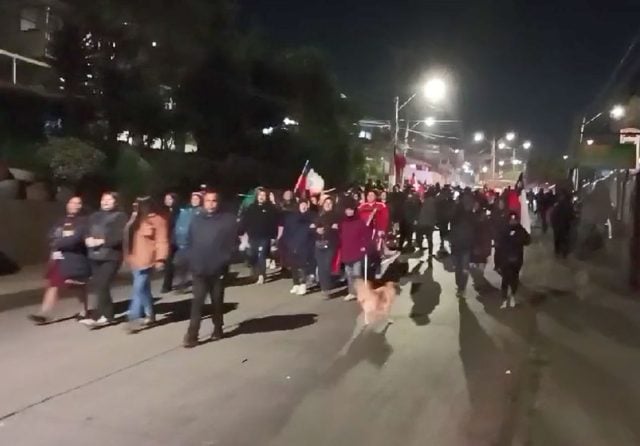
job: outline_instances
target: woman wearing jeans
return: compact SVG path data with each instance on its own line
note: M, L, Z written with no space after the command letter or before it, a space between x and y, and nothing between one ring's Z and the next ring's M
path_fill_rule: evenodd
M131 269L133 277L133 286L129 309L127 330L131 333L137 332L140 327L139 321L143 316L146 316L141 326L147 326L155 323L155 315L153 309L153 298L150 285L150 276L153 269L162 270L169 254L168 224L165 218L154 212L150 197L137 198L134 204L133 212L125 230L126 261Z
M373 229L369 228L365 222L359 216L357 210L358 206L356 201L350 198L346 198L343 205L345 215L339 226L339 235L341 254L341 259L345 266L345 270L348 284L348 294L344 300L348 301L356 299L355 280L362 277L364 272L364 261L365 257L373 248L372 237L373 239Z
M91 310L93 316L79 321L90 328L99 328L113 323L114 317L114 311L111 293L111 286L122 263L122 250L123 232L127 219L126 214L118 210L118 194L114 192L105 192L101 198L101 209L90 216L85 240L91 265L92 277L91 282L92 290L96 297L96 308Z
M339 242L338 238L339 218L338 214L334 210L334 206L332 198L326 198L321 205L322 207L313 227L316 233L315 248L315 258L317 266L320 285L323 294L329 296L334 287L333 272L333 264Z

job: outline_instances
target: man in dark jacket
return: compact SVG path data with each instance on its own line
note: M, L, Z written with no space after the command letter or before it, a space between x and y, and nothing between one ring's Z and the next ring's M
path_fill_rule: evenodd
M519 285L519 275L523 264L524 252L524 247L530 244L530 236L520 223L518 215L514 212L509 213L509 221L508 225L503 231L501 235L501 243L504 253L503 263L500 268L502 276L502 281L501 290L504 301L501 307L503 309L515 306L515 298ZM509 289L511 289L512 295L509 294Z
M408 189L406 193L406 198L403 204L400 226L400 231L399 248L402 252L405 241L407 242L407 249L410 249L412 245L413 235L416 229L420 208L420 201L413 189Z
M266 276L266 261L270 251L271 244L271 240L277 238L278 220L279 216L277 210L274 205L269 202L267 192L262 188L258 188L256 192L256 201L247 208L243 216L242 223L242 233L246 232L248 236L250 249L249 256L249 261L257 280L257 284L263 284Z
M238 233L236 219L233 214L220 212L217 192L207 192L204 197L203 211L195 215L189 229L187 241L187 253L193 278L193 295L190 324L184 339L184 346L188 349L197 345L203 305L207 295L210 295L213 307L212 317L214 328L211 340L220 340L223 336L224 278L238 241Z
M457 287L457 297L464 297L468 281L470 259L473 246L474 234L474 229L473 202L472 197L468 197L463 195L457 205L455 213L451 223L451 229L450 240L455 269L455 279Z

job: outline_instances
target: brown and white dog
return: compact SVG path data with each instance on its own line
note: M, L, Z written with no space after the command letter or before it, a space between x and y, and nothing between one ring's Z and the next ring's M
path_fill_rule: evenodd
M392 282L387 282L384 286L373 289L371 282L358 279L355 284L357 299L362 309L364 317L364 324L368 325L384 318L389 319L389 313L392 305L396 297L396 285Z

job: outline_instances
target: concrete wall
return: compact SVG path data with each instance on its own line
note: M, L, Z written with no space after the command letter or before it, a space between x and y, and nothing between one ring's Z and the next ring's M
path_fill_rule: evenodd
M47 235L55 221L63 215L64 205L59 203L18 200L8 200L0 199L0 251L20 266L32 265L46 262L48 255L48 246Z

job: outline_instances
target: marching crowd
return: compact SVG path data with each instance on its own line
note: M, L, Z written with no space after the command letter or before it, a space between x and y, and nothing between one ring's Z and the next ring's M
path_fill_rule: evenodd
M79 322L93 329L116 323L111 291L123 261L130 268L133 284L127 316L127 331L134 333L155 323L151 278L154 271L163 271L162 293L186 291L191 284L192 294L190 323L183 342L186 348L197 345L204 302L209 295L213 305L214 340L222 338L224 291L230 265L239 251L244 251L258 286L268 280L268 270L277 264L292 281L291 294L304 295L317 285L328 298L346 280L348 301L357 299L357 280L372 280L380 273L382 261L397 251L425 250L430 264L434 258L448 262L454 271L458 298L464 297L471 268L483 273L493 251L495 268L502 277L502 308L514 307L524 249L530 242L529 232L520 224L521 208L517 191L509 189L500 194L484 189L475 191L439 185L415 188L407 185L404 189L396 186L390 191L357 187L340 193L308 195L286 191L279 197L263 188L256 189L254 198L236 214L221 206L219 194L209 190L193 192L187 206L180 206L177 195L168 193L159 207L150 197L140 197L133 203L130 215L122 211L117 192L106 192L102 195L99 210L89 215L84 215L82 199L76 196L67 201L65 216L53 228L50 234L51 255L46 275L48 283L40 312L29 317L38 324L49 323L60 292L75 292L80 300ZM555 247L564 254L562 239L563 224L571 220L562 198L554 222L561 236ZM436 252L433 233L438 231L440 243Z

